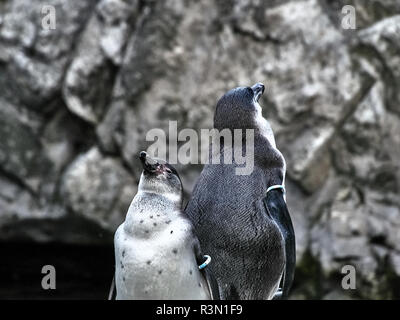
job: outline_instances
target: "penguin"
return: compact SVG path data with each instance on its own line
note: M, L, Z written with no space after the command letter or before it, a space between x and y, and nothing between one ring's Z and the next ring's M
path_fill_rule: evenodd
M242 129L242 143L225 144L223 135L218 136L220 147L217 154L210 152L211 156L209 163L205 165L196 183L185 211L193 223L202 248L214 257L213 264L210 268L220 286L222 299L257 300L287 298L294 276L295 260L295 234L285 199L285 190L284 185L286 165L283 155L277 148L273 132L268 122L263 116L259 100L266 88L261 82L249 87L239 87L229 91L221 97L217 104L214 115L214 128L220 132L227 128L233 135L234 129ZM246 129L252 129L254 133L254 166L252 172L246 175L236 175L236 168L244 166L233 160L231 164L223 162L228 147L231 155L237 149L245 155ZM219 164L213 158L220 158Z
M207 265L212 257L203 255L190 219L184 215L182 208L183 196L183 189L181 180L176 170L169 164L164 161L152 158L145 152L140 152L140 158L143 168L138 187L138 191L131 203L124 222L118 227L114 237L115 257L115 283L117 300L155 300L183 299L196 300L218 299L219 295L218 284L209 272Z

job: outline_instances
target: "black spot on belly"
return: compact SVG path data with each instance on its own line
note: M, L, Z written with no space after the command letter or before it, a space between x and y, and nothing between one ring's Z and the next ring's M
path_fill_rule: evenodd
M157 226L157 223L153 223L154 226Z
M171 220L169 220L164 223L168 224L171 223Z
M158 274L162 274L162 270L160 270L159 269Z
M173 230L171 230L170 233L171 235L173 232Z
M175 255L176 253L177 255L178 251L177 249L173 249L172 251Z
M191 276L193 274L192 270L190 270L189 273Z
M143 220L140 220L140 223L143 223Z
M198 283L198 286L201 287L201 283Z
M125 277L123 277L123 282L125 282Z
M144 209L142 209L141 208L140 213L142 213Z
M152 220L153 216L153 215L151 215L150 217Z
M122 253L122 257L126 256L125 255L125 250L123 250Z
M159 213L158 215L157 213L157 217L160 217Z
M145 230L145 233L148 234L149 232L149 230Z
M148 266L149 265L151 264L151 260L149 260L146 262Z

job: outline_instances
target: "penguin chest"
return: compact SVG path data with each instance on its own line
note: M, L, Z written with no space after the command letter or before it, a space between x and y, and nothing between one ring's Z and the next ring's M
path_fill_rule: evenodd
M173 233L165 230L146 239L140 238L136 238L126 234L123 229L117 232L115 240L117 299L210 299L207 284L204 278L198 269L192 246L187 236L183 234L185 230L181 230L175 229Z

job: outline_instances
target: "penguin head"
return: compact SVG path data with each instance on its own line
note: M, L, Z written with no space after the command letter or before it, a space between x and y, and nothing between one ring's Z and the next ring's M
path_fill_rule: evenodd
M183 196L183 189L181 180L178 173L175 168L163 160L150 157L146 152L142 151L139 157L143 166L143 170L139 184L139 190L144 191L151 192L165 196L171 199L176 199L182 202Z
M258 124L257 119L258 117L262 117L262 109L258 102L265 90L265 86L261 83L257 83L250 87L239 87L231 90L224 94L219 100L217 104L214 116L214 128L219 130L228 129L256 129Z

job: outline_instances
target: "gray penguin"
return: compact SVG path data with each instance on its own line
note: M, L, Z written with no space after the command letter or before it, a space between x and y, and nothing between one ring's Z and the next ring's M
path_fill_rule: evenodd
M202 254L197 237L194 235L192 223L189 218L185 216L182 209L183 191L181 180L176 170L170 165L161 160L153 159L144 152L141 152L140 157L143 167L137 193L131 203L125 220L116 231L114 239L115 253L115 276L116 300L146 299L150 300L157 299L206 299L218 299L219 295L218 285L212 277L207 268L200 270L210 258Z
M212 255L214 259L210 268L221 288L221 299L270 299L287 297L294 275L295 259L295 235L285 200L284 185L286 166L283 155L276 147L275 139L269 123L262 115L262 109L258 102L265 89L264 84L258 83L251 87L241 87L230 90L218 101L214 116L214 128L220 132L224 129L232 130L243 129L242 142L246 141L245 129L254 129L254 169L249 175L237 175L235 169L242 166L234 161L230 164L224 164L223 159L226 148L222 135L218 137L220 145L219 154L221 164L210 163L205 165L195 186L191 197L184 211L191 218L203 250ZM232 143L232 149L245 153L245 143L236 144ZM278 290L281 282L282 288Z

